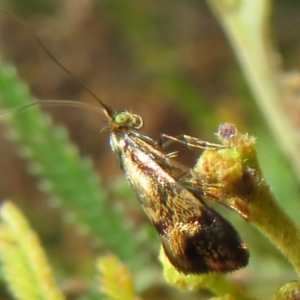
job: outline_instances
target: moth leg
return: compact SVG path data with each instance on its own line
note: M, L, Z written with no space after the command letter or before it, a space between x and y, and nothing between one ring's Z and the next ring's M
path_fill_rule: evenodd
M197 198L205 201L206 202L212 202L217 203L236 213L246 220L248 220L249 212L248 204L244 200L237 196L224 194L222 191L222 184L210 184L202 182L187 182L187 178L183 177L179 182Z
M226 148L226 147L220 144L212 143L184 134L178 135L174 137L166 134L161 134L158 141L158 145L161 149L165 149L174 143L179 143L184 145L188 147L188 148L207 149L222 149Z
M159 148L159 146L158 142L157 142L153 139L145 135L139 133L135 131L132 131L131 134L142 140L152 146L156 148Z

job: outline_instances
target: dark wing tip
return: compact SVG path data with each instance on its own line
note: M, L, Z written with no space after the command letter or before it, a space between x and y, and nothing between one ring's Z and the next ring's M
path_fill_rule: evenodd
M172 265L180 272L187 274L200 274L214 272L219 272L224 273L231 272L244 267L248 264L249 258L249 252L246 245L242 241L233 226L221 216L210 208L205 207L200 217L193 221L199 227L192 232L172 228L173 230L164 235L160 234L165 253Z

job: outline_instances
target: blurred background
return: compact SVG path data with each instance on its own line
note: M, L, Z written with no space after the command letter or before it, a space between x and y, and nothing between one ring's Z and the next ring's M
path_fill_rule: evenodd
M287 213L295 219L299 218L299 183L294 175L288 158L283 156L278 147L279 141L274 140L251 94L231 48L220 26L205 1L177 1L79 0L75 1L41 0L0 0L0 6L13 12L28 24L41 39L49 51L74 75L84 81L87 86L106 103L117 110L129 109L143 117L145 125L142 133L157 139L162 132L172 135L183 133L216 143L214 135L220 123L229 122L236 124L241 132L247 132L257 137L257 149L261 164L269 184ZM93 261L102 251L90 242L88 238L67 222L61 212L52 205L47 195L39 191L36 178L30 174L25 161L18 157L17 149L6 137L6 126L0 125L0 199L11 199L21 207L40 236L52 263L65 281L65 286L70 299L75 299L85 287L81 280L92 273ZM0 48L4 61L16 65L21 78L26 82L37 99L76 100L98 105L81 85L62 70L48 57L25 27L0 13ZM82 156L92 157L95 168L105 185L127 187L124 177L117 165L107 142L107 134L99 132L105 121L101 114L70 107L46 107L54 121L67 126L73 143L77 145ZM251 253L250 266L231 275L256 296L264 297L272 294L277 287L297 277L292 268L281 255L267 240L248 224L231 213L229 217L248 245ZM282 57L284 70L300 69L300 34L296 28L300 28L300 1L277 1L273 2L272 25L274 40ZM193 296L185 294L177 294L174 290L165 286L161 273L161 280L142 292L145 299L179 299ZM145 228L147 235L156 235L136 202L136 206L130 213L137 227ZM182 149L180 159L191 167L195 161L196 153ZM157 258L159 243L157 239L148 252L154 263L160 268ZM299 113L295 106L286 105L287 113L296 121ZM3 300L8 296L3 290Z

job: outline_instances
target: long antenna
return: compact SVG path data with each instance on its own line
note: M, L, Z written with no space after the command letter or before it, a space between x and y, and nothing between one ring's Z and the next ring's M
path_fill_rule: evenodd
M100 107L91 104L83 103L78 101L64 100L39 100L27 104L25 105L14 107L0 112L0 119L11 115L15 115L16 113L20 113L24 110L32 106L38 105L47 106L53 106L54 103L55 105L56 106L62 106L67 107L65 106L87 109L93 112L97 112L97 114L100 110ZM103 112L103 108L101 107L101 112Z
M28 24L24 21L9 11L2 8L0 8L0 12L1 12L17 22L26 28L27 31L34 37L36 41L50 58L63 70L77 82L99 103L102 108L103 108L104 112L107 116L112 118L114 116L114 112L112 108L108 106L103 102L100 99L81 79L77 77L73 74L56 58L54 56L46 47L38 36Z

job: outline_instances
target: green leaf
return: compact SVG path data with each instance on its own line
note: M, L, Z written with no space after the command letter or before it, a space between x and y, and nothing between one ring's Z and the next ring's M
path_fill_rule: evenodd
M64 298L56 284L53 272L47 260L46 255L35 232L31 229L25 218L15 205L11 202L7 202L1 206L0 217L0 258L2 265L2 270L3 276L9 288L15 299L24 300L60 300Z
M10 118L3 119L11 128L9 137L18 145L19 153L30 161L30 169L33 173L41 178L41 185L42 189L52 194L56 204L62 207L76 224L89 233L92 238L119 256L125 263L134 268L138 268L143 265L147 259L139 248L138 242L133 238L133 234L121 213L114 208L98 177L93 170L92 162L88 159L81 159L76 147L70 143L66 129L59 127L53 128L50 117L42 112L38 106L34 106L19 113L12 114ZM27 86L19 80L15 69L11 66L3 65L0 60L0 104L6 109L20 108L35 101L30 94Z

